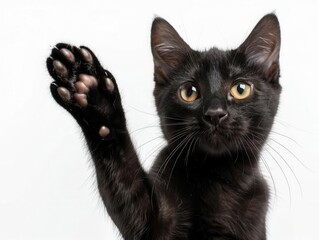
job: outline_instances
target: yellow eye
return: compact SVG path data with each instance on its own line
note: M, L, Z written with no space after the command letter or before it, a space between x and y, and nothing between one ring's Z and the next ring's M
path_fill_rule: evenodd
M193 102L199 97L199 93L196 87L191 83L186 83L181 86L179 90L179 95L182 100L186 102Z
M242 100L248 98L251 94L251 85L250 85L246 83L238 83L232 87L230 91L231 95L236 99L238 100Z

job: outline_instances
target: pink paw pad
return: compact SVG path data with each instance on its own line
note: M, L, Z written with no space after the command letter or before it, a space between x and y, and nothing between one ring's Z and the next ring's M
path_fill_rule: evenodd
M70 104L75 104L76 107L85 108L90 104L94 105L94 102L91 103L87 100L95 98L88 98L91 90L98 88L101 80L101 87L112 93L114 92L116 86L107 73L98 80L94 75L96 74L100 74L101 69L97 70L94 65L99 64L95 62L95 58L92 52L88 49L84 47L77 48L66 44L58 44L52 51L51 55L47 61L49 67L52 71L50 72L56 81L53 85L56 87L56 95L64 102ZM109 129L103 126L100 131L100 136L105 136L109 134ZM101 94L97 91L92 91L92 94Z
M66 59L70 62L73 63L75 62L75 58L72 52L69 50L65 48L61 48L63 49L60 49L60 51L65 58Z
M105 126L102 126L99 131L99 135L103 138L107 137L110 133L110 129Z
M85 61L90 62L88 63L93 63L93 58L91 54L88 50L84 48L80 48L80 51Z
M84 108L87 107L88 104L87 95L82 93L75 93L74 96L75 101L82 107Z
M113 92L115 87L114 84L110 78L106 77L104 81L105 81L105 85L107 89L111 92Z
M68 76L68 72L66 67L58 60L54 60L53 62L53 66L55 71L59 76L64 77L64 78Z
M62 87L58 87L57 90L58 93L62 100L66 102L67 101L71 100L71 95L69 91L70 90L65 89L67 88Z

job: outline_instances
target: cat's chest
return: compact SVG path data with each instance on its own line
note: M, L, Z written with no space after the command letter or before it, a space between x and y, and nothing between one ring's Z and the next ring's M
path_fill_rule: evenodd
M226 183L217 182L210 184L204 184L205 188L200 188L199 191L195 191L194 206L196 219L203 224L208 224L212 226L228 226L233 225L233 223L238 218L235 216L238 216L243 203L242 198L244 198L241 193L236 192L232 187Z
M257 191L255 186L250 189L244 190L237 188L228 182L221 179L211 183L200 184L194 192L195 196L193 198L194 210L193 214L194 214L192 233L196 239L218 239L248 239L245 237L240 237L248 234L254 237L255 233L251 233L251 227L264 221L264 209L266 208L267 202L260 193Z

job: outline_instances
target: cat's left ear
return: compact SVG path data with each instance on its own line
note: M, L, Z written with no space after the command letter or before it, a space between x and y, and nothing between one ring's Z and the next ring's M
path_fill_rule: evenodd
M256 66L264 77L270 81L274 80L278 80L279 74L279 64L280 42L280 27L279 22L275 14L268 14L261 19L257 24L244 43L236 50L242 53L246 56L246 61L250 64Z

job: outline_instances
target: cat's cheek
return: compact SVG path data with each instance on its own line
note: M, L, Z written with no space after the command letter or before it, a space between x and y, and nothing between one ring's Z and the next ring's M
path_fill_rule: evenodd
M251 127L252 122L250 117L244 117L246 118L241 117L240 118L233 121L231 127L233 135L237 136L235 137L240 137L246 135L249 131L250 125Z

